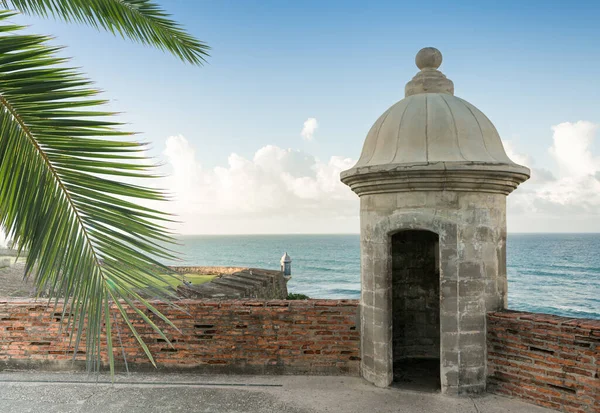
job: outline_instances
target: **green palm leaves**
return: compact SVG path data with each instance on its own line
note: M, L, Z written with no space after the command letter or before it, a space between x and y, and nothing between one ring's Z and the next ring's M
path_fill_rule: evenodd
M169 52L188 62L195 64L203 64L210 48L187 33L158 6L149 0L0 0L5 8L14 8L25 14L33 14L45 17L52 16L68 22L78 22L107 30L114 34L118 34L144 44L153 46Z
M173 325L138 293L142 290L153 296L166 298L170 295L161 282L161 274L168 270L156 260L170 256L164 245L173 241L164 225L171 217L143 205L145 201L164 201L163 192L129 183L134 179L151 177L153 168L144 158L144 145L128 139L131 134L117 129L119 123L113 120L113 113L101 110L104 101L97 98L98 92L90 87L90 82L72 69L62 67L64 61L55 55L57 49L46 44L48 37L20 34L21 27L10 24L8 20L14 13L0 10L0 224L21 248L28 250L26 272L34 277L37 288L65 301L63 315L76 350L83 336L89 369L99 368L102 330L106 333L109 364L113 372L111 325L113 319L111 309L114 305L153 363L152 356L127 315L127 307L167 339L144 311L138 309L139 303L167 323ZM23 11L42 13L42 5L46 6L49 13L59 13L67 19L96 22L109 30L123 32L138 40L162 47L193 63L201 62L203 49L163 17L163 13L146 1L40 1L11 1ZM119 10L127 5L135 5L150 15L140 22ZM153 32L154 24L163 27Z

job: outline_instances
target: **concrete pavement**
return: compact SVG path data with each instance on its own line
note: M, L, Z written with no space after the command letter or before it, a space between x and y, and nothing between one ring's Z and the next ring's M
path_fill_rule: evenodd
M327 412L362 413L455 413L547 413L552 411L507 398L491 395L469 398L455 398L445 397L437 393L428 393L405 390L377 388L359 378L347 377L299 376L207 376L188 374L146 374L136 373L115 375L115 384L110 384L110 377L104 374L98 376L74 373L0 372L0 412L21 413L111 413L115 412L142 413L198 412L203 413L304 413Z

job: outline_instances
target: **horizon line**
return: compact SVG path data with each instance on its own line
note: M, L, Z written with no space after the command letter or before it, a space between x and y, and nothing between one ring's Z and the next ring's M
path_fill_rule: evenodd
M360 232L332 232L330 233L223 233L219 234L219 233L175 234L176 237L210 236L251 236L266 235L271 236L282 235L286 236L291 235L360 235ZM549 235L600 235L600 232L507 232L507 234L512 235L546 234Z

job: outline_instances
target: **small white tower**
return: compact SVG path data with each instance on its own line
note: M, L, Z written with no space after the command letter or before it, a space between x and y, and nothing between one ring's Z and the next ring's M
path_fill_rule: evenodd
M284 276L287 277L291 278L291 263L292 261L289 255L285 252L281 259L280 264L281 262L281 272L282 270Z

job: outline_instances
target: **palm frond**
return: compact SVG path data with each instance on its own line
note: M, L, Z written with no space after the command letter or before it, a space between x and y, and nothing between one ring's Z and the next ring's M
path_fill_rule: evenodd
M129 38L140 43L153 46L173 54L183 60L193 64L202 65L206 60L210 47L185 31L179 24L172 20L164 10L151 0L0 0L5 8L13 8L25 14L59 18L65 21L87 24L98 29L102 28L114 34Z
M164 200L162 191L124 182L120 177L150 177L153 168L144 158L144 145L127 139L130 133L120 131L112 113L101 110L102 100L97 98L97 91L89 87L89 81L72 69L61 67L62 60L55 56L56 49L47 45L47 37L19 34L20 27L6 22L13 13L0 11L0 224L21 248L28 250L26 270L27 276L33 276L37 287L49 291L51 296L65 301L63 312L76 352L84 335L88 365L99 367L102 327L104 322L108 349L112 353L110 303L114 303L151 360L151 355L130 321L126 309L137 305L133 299L168 323L167 319L138 293L142 289L157 297L169 298L169 292L161 281L161 273L169 272L157 259L172 257L164 245L172 242L171 234L163 227L172 217L140 204L141 200ZM137 307L131 310L158 331L158 327ZM108 360L112 371L114 360L111 353Z

